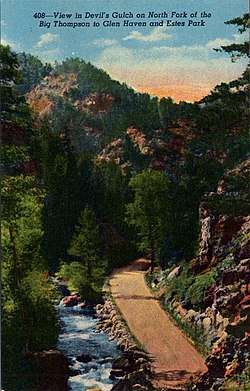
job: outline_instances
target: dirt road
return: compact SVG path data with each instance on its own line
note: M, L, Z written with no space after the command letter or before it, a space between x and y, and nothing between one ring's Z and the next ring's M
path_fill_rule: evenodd
M150 266L147 260L138 260L125 267L115 271L111 280L111 291L117 305L125 318L130 329L153 359L153 366L155 373L153 384L157 387L177 389L180 389L183 384L196 374L206 370L206 366L202 357L189 342L183 334L173 323L152 294L146 284L144 278L145 270Z

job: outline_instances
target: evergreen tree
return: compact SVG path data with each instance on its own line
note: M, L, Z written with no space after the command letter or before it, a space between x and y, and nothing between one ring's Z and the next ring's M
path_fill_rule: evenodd
M155 265L157 250L159 250L163 244L164 234L166 223L166 218L168 199L168 191L169 181L167 177L164 173L156 171L143 171L143 172L133 177L130 181L130 185L135 192L134 202L127 205L127 214L126 221L137 229L140 239L140 249L143 251L150 252L151 262L151 271L153 271Z
M21 94L25 94L31 91L36 86L40 83L45 76L49 75L52 70L52 66L48 63L43 64L38 58L30 54L24 52L17 55L20 65L20 70L22 74L22 80L18 84L16 88Z
M65 263L61 265L60 273L69 280L69 286L74 290L78 290L82 298L96 298L100 296L104 280L106 263L101 255L101 240L96 218L95 213L87 206L80 215L78 223L76 226L75 233L72 239L68 252L72 259L70 263Z
M30 125L30 121L31 119L29 110L25 100L25 97L16 91L17 84L21 81L22 77L19 67L19 63L17 55L11 51L9 46L5 46L0 44L0 65L1 87L1 122L3 127L7 126L11 123L19 124L23 126L22 127Z
M68 257L67 251L69 247L77 220L80 212L84 207L92 195L91 188L91 163L89 157L82 156L80 161L70 145L69 141L66 135L61 135L54 134L54 129L51 125L48 120L44 120L41 128L37 133L37 153L38 161L41 172L41 181L46 190L46 194L42 216L44 231L42 247L43 254L48 263L50 270L54 272L58 270L61 261L66 261Z
M2 297L1 305L2 319L2 354L3 360L2 367L4 388L8 391L32 389L26 384L25 375L25 353L29 350L36 351L55 347L57 334L56 323L56 317L53 298L45 271L46 267L40 253L40 244L42 235L41 214L44 195L44 191L37 187L37 177L27 175L8 175L4 170L2 182L2 271L1 279ZM1 121L3 134L8 133L8 138L4 136L4 153L8 152L8 160L13 167L24 160L28 160L30 155L29 138L33 131L33 127L30 112L23 96L15 91L16 86L20 79L19 65L16 55L7 47L0 45L1 61L1 82L2 104ZM16 146L15 131L24 138L22 146Z
M214 50L218 52L222 52L223 51L229 54L230 54L232 62L235 62L238 58L245 57L249 57L249 42L247 41L242 42L244 43L235 43L225 46L221 46L220 50L216 48ZM245 13L242 17L238 17L225 22L225 24L230 25L234 25L238 26L238 31L242 34L246 31L250 24L249 21L249 14Z
M86 207L80 216L79 221L76 227L76 231L73 237L68 253L71 255L76 257L86 268L87 273L87 277L90 281L93 276L95 268L97 267L100 261L100 235L99 230L97 224L95 213L88 207Z
M40 244L42 236L41 214L44 192L36 187L36 177L19 175L3 178L2 195L3 210L2 217L2 300L2 331L3 381L6 390L25 390L30 388L25 383L25 352L30 351L35 351L54 348L57 339L56 316L54 305L54 299L46 272L46 266L40 254Z

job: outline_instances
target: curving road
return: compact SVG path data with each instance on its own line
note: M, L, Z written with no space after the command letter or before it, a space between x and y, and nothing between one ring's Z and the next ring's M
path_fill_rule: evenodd
M149 266L149 261L141 259L115 271L110 281L111 287L111 291L117 305L125 318L130 329L146 350L153 359L153 367L155 373L153 383L156 387L169 388L178 390L186 382L199 373L206 371L206 366L203 358L190 343L184 335L174 324L155 298L146 284L144 276L146 270Z

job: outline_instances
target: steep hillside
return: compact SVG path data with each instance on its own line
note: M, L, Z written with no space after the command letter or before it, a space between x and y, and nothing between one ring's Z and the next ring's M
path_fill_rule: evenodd
M161 263L166 266L176 254L179 259L183 256L190 259L193 255L199 233L198 220L199 205L205 192L215 191L219 181L226 170L233 167L244 159L247 153L247 141L248 137L246 112L247 107L245 86L235 91L234 85L225 89L219 86L211 96L198 104L189 104L185 102L176 105L171 98L161 99L144 94L138 94L127 86L111 79L106 73L79 59L68 59L54 68L36 88L28 93L28 102L36 118L39 137L38 145L42 146L48 134L52 134L65 157L70 151L80 178L80 171L86 169L86 158L89 162L91 175L86 174L86 187L92 187L92 202L101 218L116 225L119 231L130 235L124 222L126 209L124 204L128 203L133 195L125 184L123 188L115 202L118 217L114 217L114 211L107 205L114 191L114 179L108 184L114 164L125 178L124 183L129 183L130 178L144 170L151 169L164 172L172 182L169 191L172 213L168 218L168 228L165 235L165 246L158 249L158 256ZM77 213L71 224L76 224ZM90 192L82 197L88 199ZM102 195L98 193L98 189L102 189ZM39 165L44 167L45 162ZM69 244L69 238L65 243Z
M249 387L250 381L247 371L241 380L240 375L249 365L250 296L250 219L248 182L250 163L249 159L232 169L226 172L215 193L208 193L203 199L200 206L200 213L201 235L198 255L187 265L170 270L156 273L150 278L153 289L163 291L162 301L176 320L200 346L205 351L210 353L207 358L208 372L201 377L194 390L201 391L213 389L225 389L223 385L225 381L235 376L233 384L242 384L242 387Z

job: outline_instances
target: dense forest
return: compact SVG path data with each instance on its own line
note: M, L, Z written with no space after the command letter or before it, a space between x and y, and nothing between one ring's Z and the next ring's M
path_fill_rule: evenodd
M10 47L0 45L1 65L2 105L1 109L2 137L2 329L3 384L6 390L27 390L29 367L24 358L27 352L50 349L56 346L58 326L54 303L58 298L50 278L57 273L68 278L72 287L80 292L81 296L98 298L101 294L103 282L113 269L142 255L151 259L151 270L169 270L174 265L182 265L183 273L172 287L172 293L181 296L188 289L189 298L197 309L203 306L203 292L213 283L209 276L199 284L195 268L186 268L199 252L201 203L206 199L206 207L218 214L248 215L246 194L248 178L245 170L238 170L236 176L235 169L246 162L248 153L248 95L249 69L237 80L216 86L210 94L197 103L175 103L171 97L159 98L135 92L132 88L111 79L108 74L79 58L69 58L59 64L44 64L31 54L13 52ZM235 44L221 49L229 53L233 59L246 55L245 46ZM222 181L234 192L233 198L222 198L215 195ZM244 31L246 27L246 17L230 21ZM204 283L199 299L194 296Z

